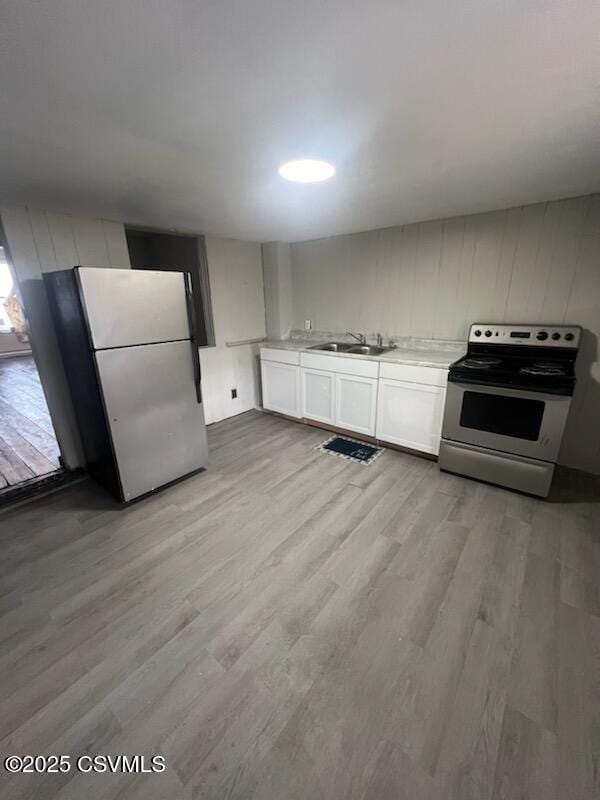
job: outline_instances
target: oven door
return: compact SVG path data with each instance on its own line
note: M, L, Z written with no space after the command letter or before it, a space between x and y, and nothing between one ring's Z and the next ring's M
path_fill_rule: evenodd
M446 439L547 461L556 461L572 397L481 385L448 382L442 437Z

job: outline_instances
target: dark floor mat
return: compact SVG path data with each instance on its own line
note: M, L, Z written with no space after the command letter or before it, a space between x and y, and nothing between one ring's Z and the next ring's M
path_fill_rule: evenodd
M333 436L318 446L317 449L338 455L344 458L353 460L364 465L370 464L383 452L383 448L377 447L358 440L340 436Z

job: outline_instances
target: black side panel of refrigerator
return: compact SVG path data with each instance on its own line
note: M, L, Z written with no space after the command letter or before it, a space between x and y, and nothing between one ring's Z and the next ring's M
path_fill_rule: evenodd
M119 476L105 415L103 403L83 308L81 302L75 269L43 274L74 409L84 450L87 469L96 480L118 498L123 499Z

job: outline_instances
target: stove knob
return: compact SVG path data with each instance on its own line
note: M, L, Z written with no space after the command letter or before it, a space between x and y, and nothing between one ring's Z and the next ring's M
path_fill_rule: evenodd
M569 341L573 341L575 337L573 333L569 332L565 334L565 340Z
M548 333L547 332L542 330L537 333L536 338L541 341L545 341L548 337Z
M554 332L552 335L552 339L555 340L555 341L560 339L561 338L561 334L558 332Z
M482 332L480 331L482 330L478 329L474 331L474 334L476 337L480 337Z
M489 338L490 337L492 336L492 331L490 330L486 330L485 332L485 336Z

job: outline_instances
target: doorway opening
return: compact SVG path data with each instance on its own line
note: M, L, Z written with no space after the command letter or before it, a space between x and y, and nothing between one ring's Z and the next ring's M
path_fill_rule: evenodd
M30 338L13 270L5 247L0 244L0 503L4 503L41 483L45 484L61 473L60 452L36 364L33 357Z
M189 272L191 276L196 330L196 341L200 347L214 346L215 342L213 325L207 262L204 236L173 234L140 229L126 228L126 236L130 259L131 269L150 269Z

